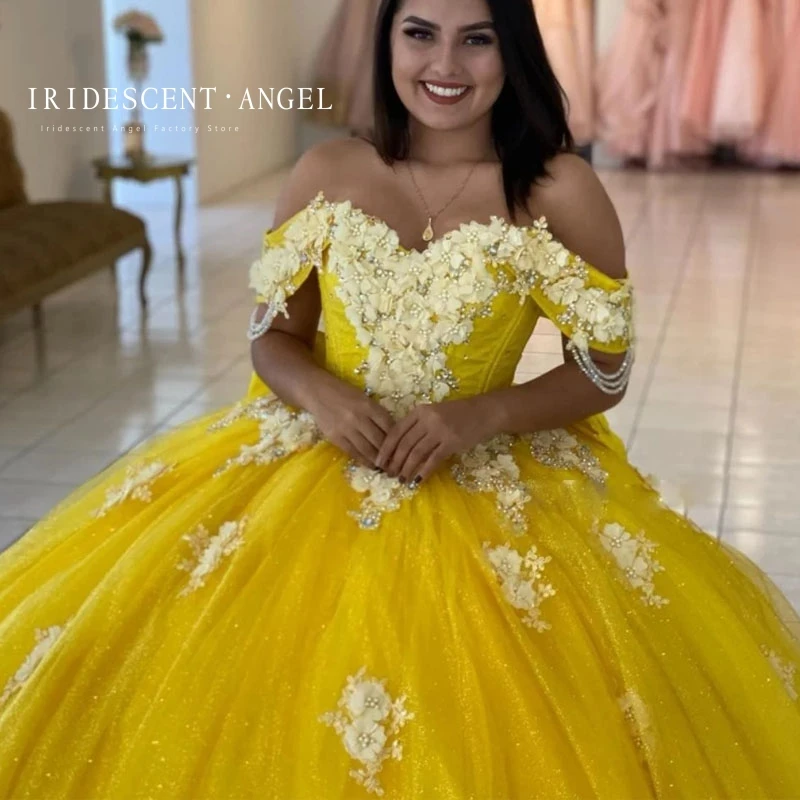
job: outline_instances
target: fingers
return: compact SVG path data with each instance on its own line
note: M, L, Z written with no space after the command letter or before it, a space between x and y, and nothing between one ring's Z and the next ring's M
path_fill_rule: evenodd
M410 454L422 441L426 439L427 433L425 429L422 425L410 425L405 431L395 446L393 451L389 456L387 464L384 468L387 474L393 477L397 477L403 479L409 479L403 473L404 466Z
M430 477L445 459L447 455L446 449L440 445L433 450L417 470L415 475L411 481L410 486L414 488Z
M386 432L378 425L376 421L371 418L367 418L360 428L359 433L368 440L375 450L375 455L377 455L386 437Z
M397 474L390 472L389 464L394 458L396 448L408 431L415 427L417 422L414 417L409 416L394 425L389 432L380 448L376 461L376 466L382 469L391 475Z
M354 431L349 434L349 440L352 445L360 456L360 460L367 466L374 468L376 459L378 454L378 449L364 434L359 431Z
M420 470L428 458L437 448L439 443L429 435L422 439L411 449L406 458L399 468L399 476L402 481L410 482L417 478Z
M395 421L387 409L378 403L374 402L371 409L370 418L373 423L382 431L384 435L388 434L395 426Z

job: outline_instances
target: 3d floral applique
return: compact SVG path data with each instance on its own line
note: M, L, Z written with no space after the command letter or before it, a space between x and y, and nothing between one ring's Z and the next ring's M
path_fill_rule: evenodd
M545 565L552 560L550 556L540 556L535 544L523 555L507 544L492 546L487 541L483 546L487 558L495 573L510 604L515 608L527 612L523 620L525 624L540 632L548 631L552 626L541 617L541 602L557 593L552 585L542 581Z
M398 479L351 461L345 468L345 475L352 489L361 494L366 494L359 510L349 512L358 522L360 528L373 531L379 527L384 514L398 509L403 501L413 496L416 490L407 484L402 484Z
M626 580L632 588L639 590L646 605L660 607L668 604L669 600L656 594L653 579L656 572L664 571L664 567L652 556L657 545L646 538L642 532L635 538L618 523L607 523L598 534L604 548L611 554L622 571Z
M107 491L105 504L91 514L96 518L104 517L112 508L121 504L130 498L145 503L151 502L153 497L152 491L154 483L173 469L173 465L168 465L158 461L148 463L137 465L131 465L127 468L124 481L120 485L111 488Z
M525 508L531 497L528 487L520 478L520 471L512 452L514 437L502 434L460 455L457 462L450 468L457 483L468 491L492 493L496 496L496 505L502 516L518 534L524 533L527 528Z
M782 681L790 698L796 701L798 700L798 692L795 682L795 674L797 670L797 665L787 660L782 659L777 652L769 648L765 645L761 645L761 651L768 659L773 668Z
M222 524L215 535L211 536L205 526L201 525L191 534L186 534L182 538L189 543L192 551L192 558L183 559L177 566L178 569L189 573L189 580L182 590L178 593L178 597L187 595L205 585L206 577L217 569L225 557L231 554L244 544L243 533L248 521L244 518L239 521L229 521Z
M15 693L20 690L52 648L64 630L64 626L55 625L44 629L35 629L35 636L36 643L33 649L29 652L16 672L7 682L0 696L0 707Z
M211 426L212 431L232 424L239 419L245 417L259 422L259 440L253 444L242 445L238 455L227 460L214 474L218 476L237 466L258 465L268 464L287 455L312 446L321 440L321 433L312 415L305 411L292 409L274 396L267 396L247 404L239 408L235 407L226 417Z
M382 221L369 216L345 203L335 204L327 268L338 279L335 290L342 303L360 345L368 351L365 359L356 369L368 390L379 397L391 412L401 415L420 402L441 402L459 385L447 363L446 348L466 342L472 332L474 319L482 313L487 313L497 292L495 281L487 269L477 241L466 228L439 239L423 252L405 250L399 244L397 234Z
M284 229L281 244L271 245L268 232L264 240L261 257L250 267L250 287L268 303L268 312L258 324L251 318L251 340L266 332L277 313L287 314L286 300L290 295L298 277L312 268L322 268L323 251L327 241L331 214L329 205L321 192L306 207L296 214Z
M618 699L618 703L631 733L634 742L637 748L642 751L653 748L655 739L650 713L646 705L638 694L632 691L627 691Z
M358 769L350 771L350 775L369 792L382 797L384 790L377 778L387 759L402 760L403 748L399 736L401 730L415 715L405 708L406 695L393 699L385 688L386 679L379 680L366 674L366 667L362 667L355 675L347 677L347 684L338 703L338 710L321 714L319 721L333 728L341 738L347 753L361 765Z
M554 468L576 470L582 473L599 485L605 485L608 477L607 473L601 466L599 460L588 446L582 443L573 435L564 429L538 431L530 436L532 455L543 464Z

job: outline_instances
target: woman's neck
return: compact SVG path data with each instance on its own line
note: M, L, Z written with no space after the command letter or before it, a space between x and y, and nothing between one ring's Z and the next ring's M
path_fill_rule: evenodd
M447 166L466 162L473 163L499 160L493 146L491 134L491 122L488 115L470 127L456 130L437 130L424 125L412 117L409 121L409 127L411 144L410 151L410 160L432 166Z

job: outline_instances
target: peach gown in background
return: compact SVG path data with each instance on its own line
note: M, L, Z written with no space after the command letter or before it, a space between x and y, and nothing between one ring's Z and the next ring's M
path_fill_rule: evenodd
M599 61L596 78L597 98L597 136L618 156L629 158L643 158L647 157L665 54L665 18L661 0L629 0L613 41Z
M767 20L767 38L771 59L769 63L768 86L770 90L764 124L761 131L750 147L750 154L756 160L766 165L787 164L800 165L800 51L797 46L800 41L800 0L771 0Z
M577 144L588 144L594 137L594 104L592 78L594 69L593 0L534 0L534 8L551 65L569 101L569 125Z
M316 111L314 117L330 125L348 127L353 133L368 134L373 125L372 90L372 70L375 24L378 4L377 0L342 0L324 38L313 68L314 86L325 88L326 104L334 107L332 111Z
M710 137L715 142L731 144L745 144L756 136L764 120L767 68L764 47L764 23L765 17L760 0L730 0L720 55L710 120Z
M711 141L711 110L716 87L719 63L729 4L730 0L699 0L692 26L691 40L689 45L680 114L683 125L688 134L707 141Z
M649 164L654 167L664 166L671 156L700 155L708 151L708 146L704 140L693 133L682 124L680 112L687 75L687 59L691 44L692 30L701 0L673 0L665 5L666 10L664 36L666 48L658 89L649 148Z

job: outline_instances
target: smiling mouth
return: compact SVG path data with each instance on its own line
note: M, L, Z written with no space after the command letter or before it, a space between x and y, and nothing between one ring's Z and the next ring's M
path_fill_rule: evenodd
M421 80L421 84L429 98L435 102L442 104L450 104L458 102L466 95L468 94L471 88L470 86L456 84L450 85L444 85Z

